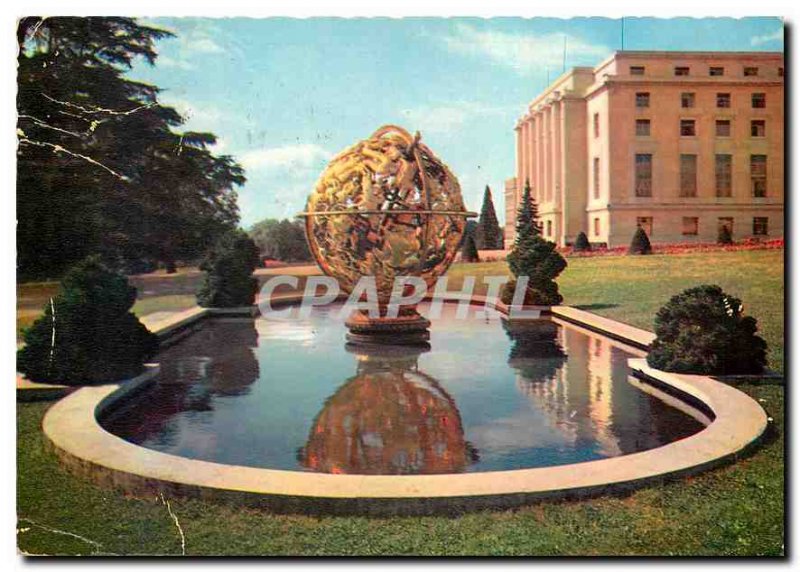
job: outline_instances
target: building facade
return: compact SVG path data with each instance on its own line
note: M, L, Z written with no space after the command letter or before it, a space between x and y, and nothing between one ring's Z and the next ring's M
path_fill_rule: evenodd
M592 243L613 247L629 244L637 226L643 227L654 243L716 242L720 226L727 225L735 240L751 237L782 237L784 216L784 66L782 53L754 52L658 52L620 51L595 67L578 67L566 72L530 103L527 113L516 124L516 175L505 183L506 245L515 239L515 214L527 180L538 204L543 236L562 246L571 244L582 230Z

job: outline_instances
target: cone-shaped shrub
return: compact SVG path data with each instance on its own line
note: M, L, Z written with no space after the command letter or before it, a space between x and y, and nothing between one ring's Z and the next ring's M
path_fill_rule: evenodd
M655 321L656 339L653 343L647 357L649 366L665 371L712 375L757 374L762 372L766 361L766 342L756 334L758 324L754 318L743 315L741 300L724 293L720 287L715 285L705 285L688 289L670 299L668 303L658 311Z
M254 303L258 287L257 279L252 275L259 262L259 251L252 239L243 231L235 230L222 236L207 254L200 267L206 274L197 294L198 304L204 307L236 307L249 306Z
M719 227L718 236L717 242L722 245L728 245L733 244L733 239L730 230L727 225L724 224Z
M477 247L474 239L472 235L468 235L464 241L461 258L462 262L480 262L480 259Z
M25 346L17 352L17 369L32 381L73 385L88 383L109 383L134 376L142 371L143 363L158 350L158 341L130 310L136 300L136 289L128 284L127 278L110 270L95 256L78 263L64 276L59 293L44 307L44 314L24 334Z
M637 225L637 229L634 235L629 249L628 254L641 254L643 255L652 253L652 249L651 244L647 235L643 228Z
M578 252L584 252L591 251L591 246L585 233L582 231L577 235L573 245L573 251Z
M487 185L485 189L482 207L475 234L476 244L479 248L486 250L501 250L503 246L502 229L499 225L493 203L490 187Z
M526 183L517 218L517 234L514 248L507 258L509 268L515 277L528 276L528 289L525 296L525 303L539 305L559 305L563 299L559 292L555 279L567 265L566 260L557 252L555 243L548 241L541 237L536 218L537 214L535 204L530 197L530 186ZM502 300L509 304L515 285L508 283L500 295Z

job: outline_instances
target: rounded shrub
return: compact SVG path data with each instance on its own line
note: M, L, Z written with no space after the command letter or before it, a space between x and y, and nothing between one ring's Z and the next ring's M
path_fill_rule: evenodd
M704 285L688 289L670 299L668 303L658 311L655 320L656 339L653 343L647 357L649 366L665 371L684 373L716 375L757 374L763 371L766 361L766 342L756 334L758 324L754 318L743 315L741 301L725 293L717 285Z
M733 244L733 238L730 230L728 226L724 224L719 227L717 243L723 245L728 245Z
M217 241L206 255L200 267L206 274L197 294L198 305L205 307L218 307L223 308L249 306L254 303L258 287L257 279L251 274L260 263L260 253L255 243L244 231L236 230L225 234Z
M638 254L644 255L652 253L652 246L646 233L641 226L637 226L637 230L634 234L628 253L633 255Z
M525 296L526 304L545 305L558 305L564 300L559 291L555 278L567 267L567 262L556 249L555 243L546 240L538 235L533 235L519 241L512 252L507 257L508 266L515 277L528 276L528 291ZM512 287L510 295L514 296Z
M591 251L591 245L586 234L582 230L576 237L572 247L574 252L586 252Z
M118 381L136 375L142 371L143 363L158 350L158 340L130 311L136 299L136 289L130 286L126 277L112 271L95 256L78 263L64 276L59 293L44 307L44 313L24 334L25 345L17 353L17 369L32 381L72 385Z
M472 235L467 235L464 241L462 249L461 258L462 262L480 262L480 259L477 247L474 239Z

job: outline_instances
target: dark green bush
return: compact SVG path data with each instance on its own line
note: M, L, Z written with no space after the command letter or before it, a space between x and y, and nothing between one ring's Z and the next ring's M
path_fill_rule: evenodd
M533 304L544 305L558 305L564 300L558 290L558 286L554 279L567 267L566 261L556 249L555 243L546 240L537 234L519 241L512 252L508 255L507 260L511 271L515 277L528 276L528 288L530 292L526 294L526 300L531 299Z
M730 230L728 226L724 224L719 227L718 236L717 242L722 245L726 245L733 244L733 238Z
M573 251L578 252L584 252L591 251L591 245L586 234L582 231L577 235L573 245Z
M257 279L252 275L260 262L259 250L252 239L244 231L236 230L222 236L207 254L200 267L206 274L197 294L198 304L204 307L235 307L248 306L254 303L258 287Z
M117 381L134 376L141 372L143 363L158 350L158 338L148 331L130 310L136 300L136 289L129 285L126 277L113 272L96 257L90 257L74 266L64 277L60 291L45 307L44 314L24 334L25 346L17 351L17 369L32 381L73 385Z
M468 235L464 241L462 249L461 258L462 262L480 262L480 259L477 247L474 239L472 235Z
M538 221L538 208L532 197L529 183L526 182L517 215L515 244L513 249L506 258L512 274L517 278L524 276L528 276L528 289L525 296L525 304L542 305L557 305L564 301L558 290L555 279L567 265L566 261L556 249L555 243L548 241L542 237ZM512 300L516 280L506 284L501 294L501 299L508 304Z
M686 290L670 299L668 303L658 311L655 321L656 338L647 357L648 365L664 371L684 373L718 375L757 374L762 372L766 361L766 342L756 334L758 324L754 318L743 315L741 301L724 293L718 285L704 285Z
M637 229L633 237L628 253L631 254L639 254L644 255L652 253L652 249L651 244L647 235L643 228L637 225Z

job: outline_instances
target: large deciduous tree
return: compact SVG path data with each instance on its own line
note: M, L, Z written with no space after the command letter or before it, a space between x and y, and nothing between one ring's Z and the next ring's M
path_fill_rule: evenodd
M175 110L158 102L158 87L131 80L124 75L138 59L154 65L156 59L155 42L172 33L144 25L131 18L90 17L25 17L18 23L18 142L17 214L18 272L20 277L56 277L68 266L90 254L102 254L107 260L127 264L147 259L173 266L176 260L196 258L221 234L238 223L235 187L245 182L243 170L229 156L215 156L209 149L217 140L212 133L179 132L183 120Z
M308 261L312 259L309 251L302 222L297 221L270 219L265 219L252 226L248 232L258 247L262 256L268 258L287 262Z

